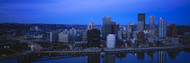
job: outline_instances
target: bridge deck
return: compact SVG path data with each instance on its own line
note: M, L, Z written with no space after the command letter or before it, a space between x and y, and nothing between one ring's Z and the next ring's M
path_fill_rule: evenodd
M99 53L102 51L100 50L86 50L72 51L41 51L35 50L37 51L30 51L18 53L10 55L4 57L0 57L0 60L9 59L10 58L17 57L23 55L34 53ZM171 46L173 47L156 47L142 48L127 48L113 49L104 49L105 52L118 52L122 51L131 52L138 52L136 51L141 52L141 51L144 52L154 50L166 50L173 49L171 50L176 49L180 49L183 47L177 47Z
M157 50L163 50L172 49L181 48L179 47L150 47L148 48L127 48L113 49L104 49L105 52L113 52L126 51L144 51ZM101 52L101 50L81 50L77 51L35 51L35 53L94 53Z

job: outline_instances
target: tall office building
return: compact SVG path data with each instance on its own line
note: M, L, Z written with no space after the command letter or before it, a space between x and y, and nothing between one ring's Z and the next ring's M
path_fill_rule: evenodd
M76 38L77 32L75 28L71 28L73 29L70 29L69 34L69 38L70 36L69 41L76 41Z
M145 14L144 13L140 13L139 15L138 13L138 28L137 26L138 32L143 32L145 28Z
M107 48L115 48L116 38L115 34L109 34L107 37L107 43L106 44Z
M120 29L118 32L118 39L123 39L123 30Z
M131 39L131 35L132 31L131 22L128 23L127 32L127 40L130 40Z
M94 29L95 26L94 25L92 21L91 21L88 26L88 30Z
M104 41L105 40L107 35L110 34L111 34L111 17L106 18L104 15L103 20L102 31L101 29L102 33L102 37Z
M150 32L150 36L155 36L155 16L151 15L149 18L149 24Z
M119 25L116 25L116 22L111 22L111 34L117 34L119 29Z
M86 42L87 40L87 31L86 30L82 30L82 34L81 32L82 37L82 41Z
M58 31L53 31L51 32L50 33L50 41L53 42L57 42L58 40Z
M159 22L159 37L162 38L166 37L167 31L167 22L162 18L164 17L160 17Z
M88 30L87 33L87 39L88 47L100 47L100 30L94 29L90 30Z
M177 36L177 27L175 23L174 23L171 25L170 25L169 29L170 27L168 34L168 36L176 38Z
M65 32L60 32L58 38L59 38L59 42L68 42L69 40L69 35L64 33Z
M63 30L64 35L65 34L69 34L69 30L68 29L64 29L66 30Z
M39 27L38 26L32 27L34 26L30 27L30 31L39 31Z
M111 22L111 34L115 34L115 30L116 24L115 22Z

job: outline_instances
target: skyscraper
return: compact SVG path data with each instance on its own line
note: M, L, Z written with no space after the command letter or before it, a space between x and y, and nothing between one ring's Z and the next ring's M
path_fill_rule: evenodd
M94 29L90 30L88 30L87 33L87 38L88 46L91 47L100 47L100 30Z
M104 15L103 19L102 32L102 37L105 41L107 35L110 34L111 34L111 17L106 18Z
M121 28L118 32L118 39L123 39L123 30Z
M170 25L169 29L170 27L168 35L171 37L175 37L176 39L177 35L177 27L175 23L174 23L171 25Z
M145 14L144 13L140 13L139 15L138 13L138 28L137 26L138 32L143 32L145 28Z
M115 28L116 30L115 26L116 28L116 23L115 22L111 22L111 34L115 34Z
M71 28L73 29L70 29L69 34L69 38L70 36L69 41L75 41L76 39L77 32L75 28Z
M50 33L50 41L53 42L57 42L58 40L58 31L53 31L51 32Z
M95 26L94 25L92 21L91 21L88 26L88 30L94 29Z
M116 22L111 22L111 34L117 34L119 29L119 25L117 24L116 26Z
M130 40L131 39L131 35L132 31L131 22L128 23L127 32L127 40Z
M155 16L151 15L149 18L149 24L150 32L150 36L155 36Z
M116 38L115 34L109 34L107 37L107 44L106 42L107 48L115 48Z
M160 17L159 22L159 37L162 38L166 37L167 31L167 22L162 18L164 17Z
M68 42L69 40L69 35L64 33L65 32L60 32L58 38L59 38L59 42Z

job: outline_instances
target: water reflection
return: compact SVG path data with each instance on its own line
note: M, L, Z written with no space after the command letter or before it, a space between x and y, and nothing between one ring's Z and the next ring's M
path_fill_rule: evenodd
M102 59L103 59L102 62L103 63L115 63L115 55L113 54L107 54L109 55L105 55Z
M27 63L36 62L45 63L49 61L50 59L53 62L59 61L63 61L64 63L73 63L74 60L76 62L82 60L80 59L87 60L81 63L116 63L121 62L119 63L131 62L135 62L140 63L138 62L148 63L146 62L151 63L166 63L170 62L168 63L172 62L166 59L171 59L172 61L175 60L176 56L180 54L180 51L159 51L157 52L141 52L131 53L123 52L111 53L107 53L103 56L100 55L100 53L90 54L71 54L55 53L38 53L28 54L15 58L17 63ZM71 60L68 60L68 62L64 62L66 60L63 60L68 58L71 58ZM0 61L0 63L2 62L4 63L7 61ZM15 63L15 60L10 60L14 62L12 63ZM78 59L72 59L73 58L80 58ZM187 56L190 56L189 52ZM133 58L136 57L136 59ZM84 58L81 58L82 57ZM60 60L57 60L58 59ZM123 59L125 60L122 60Z
M157 58L158 56L157 60L158 58L157 63L166 63L166 52L164 51L159 51L158 54Z
M89 54L88 57L88 63L100 63L100 55L98 54Z

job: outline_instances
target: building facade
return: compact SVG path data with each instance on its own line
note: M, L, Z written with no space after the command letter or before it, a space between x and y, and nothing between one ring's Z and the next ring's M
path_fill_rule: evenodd
M137 28L139 32L143 32L145 28L145 14L144 13L140 13L139 15L138 13L138 27Z
M87 41L88 47L100 47L100 30L94 29L90 30L88 30L87 33Z
M109 34L107 37L107 44L106 42L107 48L115 48L116 38L115 34Z
M104 15L103 19L103 23L101 33L102 31L102 36L103 40L106 40L106 36L109 34L111 34L111 17L106 18Z
M69 42L69 35L64 33L65 32L60 32L59 35L59 42Z
M88 26L88 30L91 30L95 28L95 27L92 21L91 21Z
M75 28L71 28L73 29L70 29L69 34L69 41L76 41L77 30Z
M150 34L150 36L155 36L155 16L151 15L149 18L149 27L150 29L149 28Z
M54 31L50 32L50 42L57 42L58 40L58 31Z
M170 27L168 34L168 36L176 38L177 36L177 27L175 23L174 23L171 25L170 25L169 29Z
M162 18L164 17L160 17L159 22L159 37L162 38L163 38L167 36L167 22Z

